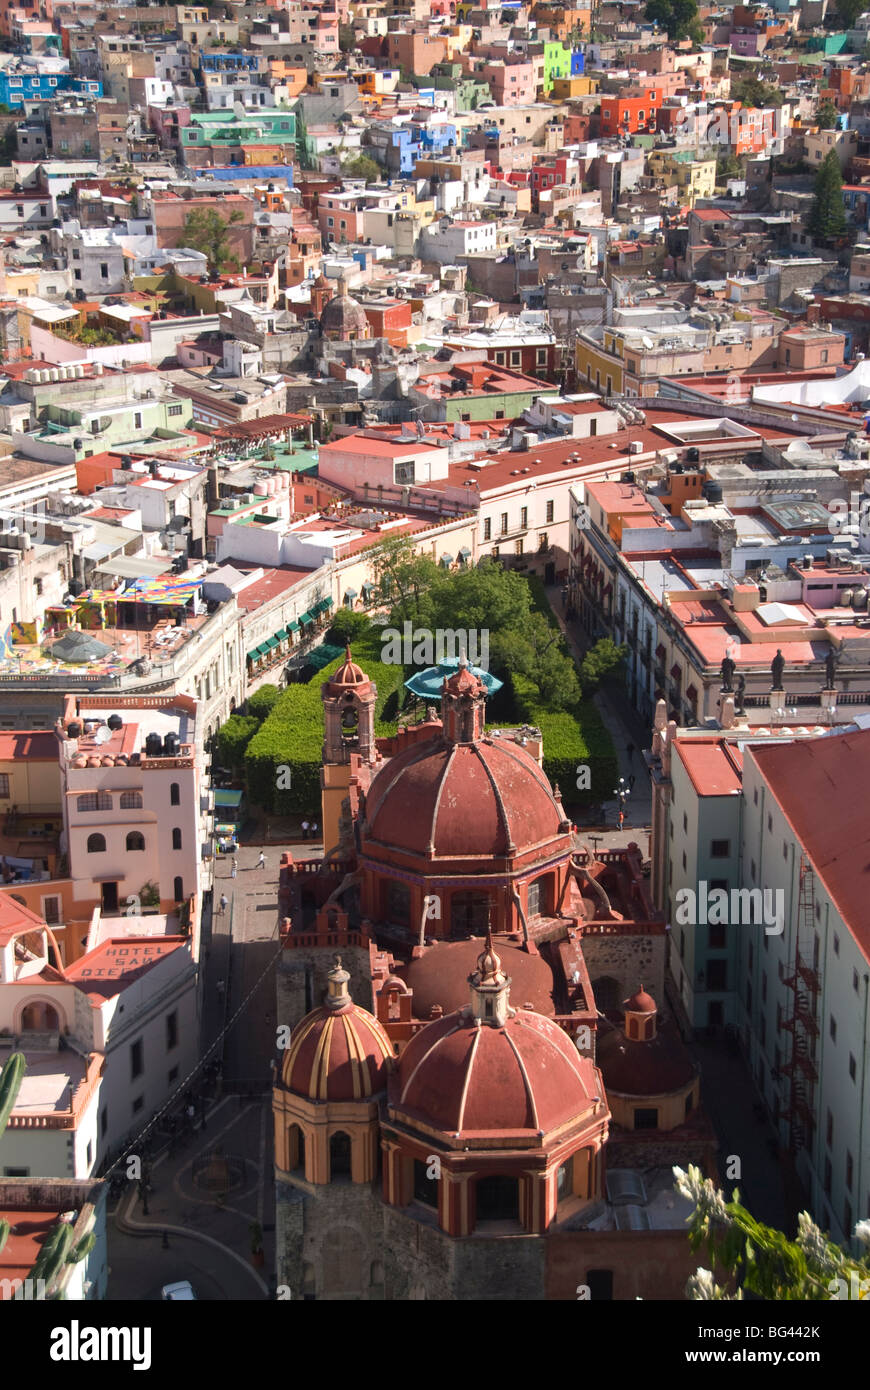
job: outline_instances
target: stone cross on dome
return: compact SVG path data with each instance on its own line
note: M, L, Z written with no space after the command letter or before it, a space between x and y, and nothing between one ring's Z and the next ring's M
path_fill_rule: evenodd
M342 968L341 955L335 954L333 968L327 972L328 990L326 1005L330 1010L338 1010L348 1007L352 1002L348 989L350 974Z

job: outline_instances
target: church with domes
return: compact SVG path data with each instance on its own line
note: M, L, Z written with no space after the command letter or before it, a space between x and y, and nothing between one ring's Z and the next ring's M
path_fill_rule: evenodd
M699 1105L698 1076L664 1001L665 925L652 907L638 846L595 856L576 836L559 794L543 773L540 731L487 728L487 683L464 661L442 681L441 710L385 739L374 736L376 689L348 650L344 663L321 688L324 716L322 799L325 858L298 862L285 853L281 872L282 956L278 978L278 1022L289 1026L289 1044L276 1060L274 1091L278 1281L299 1297L335 1299L504 1299L576 1297L570 1281L603 1297L678 1297L693 1266L672 1192L661 1185L668 1162L699 1162L712 1173L713 1138ZM632 1245L655 1228L657 1254L646 1268ZM673 1221L671 1247L661 1241Z

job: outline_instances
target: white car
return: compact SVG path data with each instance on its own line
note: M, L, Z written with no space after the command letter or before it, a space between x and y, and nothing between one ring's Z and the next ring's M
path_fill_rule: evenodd
M188 1281L180 1281L175 1283L169 1284L162 1288L162 1299L165 1301L196 1301L196 1295L190 1282Z

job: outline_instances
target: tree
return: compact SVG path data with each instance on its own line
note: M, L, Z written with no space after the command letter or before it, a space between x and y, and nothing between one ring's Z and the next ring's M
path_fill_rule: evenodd
M585 693L590 693L599 687L603 680L617 671L627 657L627 648L617 644L608 636L597 641L583 657L580 668L580 677Z
M271 711L280 693L277 686L268 683L261 686L248 697L246 704L248 714L260 721L264 720Z
M847 229L845 211L842 195L842 176L837 152L832 149L828 153L819 168L816 177L813 204L807 219L807 227L815 240L824 241L844 236Z
M431 557L419 555L411 539L395 537L382 542L370 552L370 563L375 579L384 597L392 602L391 622L401 625L405 620L420 621L421 605L429 587L438 574L438 569Z
M331 642L339 644L353 642L367 633L371 627L371 621L366 614L343 607L337 610L333 617L328 637Z
M732 78L730 91L732 99L740 102L744 107L753 108L780 107L783 102L783 94L775 85L762 81L753 74Z
M689 1220L689 1242L693 1251L704 1249L712 1265L724 1270L732 1283L717 1286L712 1270L701 1268L687 1281L686 1296L693 1301L741 1301L744 1290L767 1301L814 1301L870 1299L870 1221L860 1221L855 1228L854 1237L865 1245L865 1253L856 1260L822 1233L806 1211L799 1215L797 1239L790 1241L782 1232L758 1222L740 1202L739 1190L733 1189L730 1203L710 1179L704 1179L699 1169L690 1165L687 1173L676 1166L673 1170L676 1190L695 1205Z
M356 44L356 37L353 25L347 25L339 24L339 48L342 53L349 53L355 50Z
M219 728L217 739L218 756L222 765L234 770L242 767L247 744L260 727L260 721L257 717L234 714Z
M378 182L381 177L381 168L372 158L361 154L341 164L341 172L348 177L364 178L367 184Z
M857 17L866 10L866 0L836 0L836 10L847 29L853 28Z
M669 40L679 40L694 36L700 27L698 23L698 6L694 0L648 0L645 11L646 19L653 21L666 30Z
M717 181L722 181L733 178L743 178L745 171L743 161L731 152L717 156Z
M225 219L215 208L197 208L188 213L180 235L179 244L199 251L207 257L209 272L213 275L219 274L225 264L238 268L238 259L231 255L227 232L228 226L242 221L244 215L236 209Z
M825 98L818 106L815 116L815 122L819 129L824 130L834 129L836 127L838 118L838 111L833 101L829 98Z
M512 629L502 635L499 642L499 652L509 669L526 676L534 683L546 708L550 710L567 709L580 698L580 687L573 662L564 649L564 643L558 628L553 628L540 612L532 612L522 627Z

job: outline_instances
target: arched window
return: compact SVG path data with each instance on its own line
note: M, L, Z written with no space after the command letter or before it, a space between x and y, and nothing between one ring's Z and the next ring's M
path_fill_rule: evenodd
M137 791L127 791L120 794L120 809L142 809L143 805L143 801L142 794Z
M174 782L170 784L170 804L174 806L180 805L180 784Z
M630 1039L638 1039L639 1033L638 1022L636 1018L630 1018L628 1024L628 1035Z
M182 847L182 833L180 828L173 828L172 835L172 846L173 850L180 850Z
M126 839L126 849L129 851L144 851L145 847L144 835L137 831L132 831L127 834Z
M305 1167L305 1137L300 1125L291 1125L288 1132L289 1171L299 1173L304 1177Z
M339 1130L330 1137L330 1178L334 1179L339 1176L351 1176L351 1143L349 1135Z
M435 1177L428 1163L414 1158L413 1181L413 1195L415 1200L430 1207L437 1208L438 1204L438 1181Z
M573 1156L561 1164L557 1172L557 1201L559 1204L573 1195Z
M493 1175L477 1180L476 1187L477 1223L489 1221L517 1221L519 1217L519 1182L517 1178L503 1175Z
M112 797L104 792L83 793L77 797L77 811L82 812L91 812L112 809Z
M527 900L529 917L549 914L552 909L552 885L553 881L551 875L544 875L529 884Z
M452 893L450 906L451 916L450 928L452 937L473 935L484 936L489 928L492 901L488 893L474 891Z
M618 981L612 977L605 976L599 978L593 982L593 991L598 1009L603 1013L609 1012L618 1009L622 992Z
M182 876L175 876L174 881L174 897L176 902L181 902L184 900L183 881Z
M104 835L96 833L89 836L87 842L87 853L106 852L106 841Z

